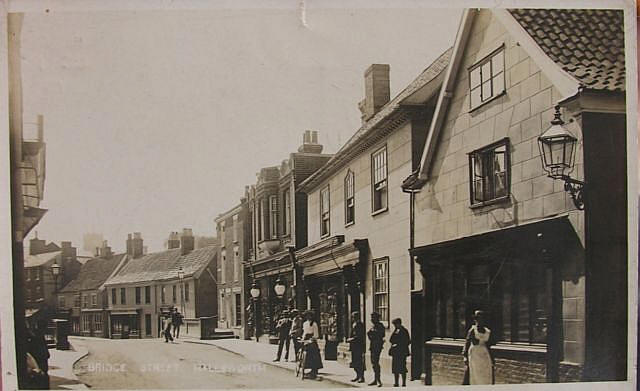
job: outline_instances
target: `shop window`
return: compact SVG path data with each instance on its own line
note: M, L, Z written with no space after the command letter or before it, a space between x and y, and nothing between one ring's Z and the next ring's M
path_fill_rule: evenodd
M387 151L385 146L372 154L372 164L371 162L372 170L372 213L380 212L387 209L388 201L387 167Z
M549 311L551 306L551 269L541 264L514 264L505 262L478 265L446 267L434 273L435 336L445 338L464 338L468 329L472 324L473 311L480 309L486 312L492 335L496 342L500 341L517 343L546 344Z
M91 328L91 317L90 319L91 314L85 314L82 319L83 319L83 331L86 332L90 332Z
M321 227L320 231L321 237L327 237L330 233L330 208L329 187L328 185L320 191L320 203Z
M177 287L178 286L174 285L172 287L172 302L175 304L177 301Z
M240 327L242 324L242 310L241 295L237 293L233 296L235 296L235 326Z
M505 90L504 55L504 47L501 47L469 68L470 105L472 110L501 95Z
M145 286L145 304L150 304L151 300L151 297L150 286Z
M389 316L389 273L388 269L389 263L388 257L373 261L373 275L374 279L373 283L374 291L374 303L373 301L374 311L380 314L380 320L388 326Z
M355 182L354 173L349 170L344 180L345 204L345 225L351 224L355 222Z
M505 139L469 154L471 204L474 205L480 205L506 199L510 193L510 173L509 150L509 141L506 137Z
M94 331L98 332L102 332L102 314L94 314Z

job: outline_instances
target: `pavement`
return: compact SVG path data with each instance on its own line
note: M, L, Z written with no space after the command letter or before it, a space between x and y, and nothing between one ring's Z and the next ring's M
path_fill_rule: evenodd
M251 340L233 339L209 340L202 340L187 338L183 338L181 342L209 345L240 355L250 360L285 369L294 372L296 363L284 361L284 359L278 362L272 362L277 354L277 345L256 342ZM374 386L368 386L367 383L373 380L373 371L369 369L365 372L366 383L355 383L350 381L355 375L354 371L346 365L338 361L323 360L323 368L319 371L319 375L324 380L350 387L361 387L378 388ZM380 377L384 387L389 387L393 385L394 380L392 374L383 372ZM407 383L407 387L423 387L424 385L420 380L410 381L408 373ZM290 355L289 359L293 360L294 351L291 345ZM367 363L367 367L370 368L370 363Z
M85 344L80 340L70 337L69 340L71 346L71 350L64 350L50 349L49 367L50 389L87 389L86 385L79 380L74 373L73 367L76 362L88 355L88 350Z

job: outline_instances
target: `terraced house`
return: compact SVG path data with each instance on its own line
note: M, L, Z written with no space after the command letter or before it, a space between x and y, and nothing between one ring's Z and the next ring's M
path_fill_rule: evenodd
M345 145L322 167L303 182L299 188L308 195L308 246L295 252L297 263L304 275L307 307L317 310L326 357L348 358L348 345L344 340L349 336L351 324L349 313L359 310L363 321L369 323L369 314L375 311L380 315L389 337L392 318L400 317L408 329L412 330L411 292L420 293L421 279L417 278L408 253L409 244L410 213L409 202L402 192L401 183L418 165L426 135L427 126L435 107L437 97L451 53L450 49L442 54L394 98L390 99L389 65L375 63L364 72L365 97L360 106L362 114L362 125ZM390 367L390 357L383 354L381 366Z
M486 311L496 345L492 348L496 361L495 377L497 383L546 382L588 380L620 380L626 378L627 281L626 114L625 108L624 23L622 10L465 10L418 169L403 184L415 206L415 245L411 252L421 266L425 303L413 313L424 321L424 368L427 384L460 384L463 374L462 346L475 309Z
M76 278L61 289L58 294L58 308L68 310L72 334L96 337L109 337L108 329L109 320L107 308L108 304L108 293L104 285L105 281L125 265L128 259L126 254L113 254L110 247L104 241L96 256L85 263L81 268Z
M142 255L142 238L140 234L129 235L127 246L130 258L127 264L105 282L108 295L108 309L110 318L109 331L110 338L139 338L160 336L163 317L167 315L171 307L175 307L183 314L185 323L181 330L181 334L204 339L206 333L215 333L215 318L217 310L215 274L216 266L216 246L210 246L194 250L194 237L190 229L185 229L181 235L170 235L169 250Z

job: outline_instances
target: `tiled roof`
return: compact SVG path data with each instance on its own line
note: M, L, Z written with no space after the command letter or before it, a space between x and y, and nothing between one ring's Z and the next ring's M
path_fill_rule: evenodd
M55 252L50 252L34 255L26 255L24 261L24 267L35 267L40 266L45 264L56 257L61 254L61 251L53 251Z
M201 270L216 256L216 246L209 246L192 251L186 255L182 256L180 248L149 254L136 259L132 259L114 276L107 281L106 284L119 284L150 281L159 281L178 277L178 269L182 266L186 278L198 273Z
M97 289L102 285L113 272L127 254L119 254L108 258L93 258L87 261L81 268L77 277L64 287L60 292L71 292L84 290Z
M403 90L383 107L370 119L363 124L355 133L326 164L304 181L304 186L308 186L316 184L322 178L329 174L344 161L349 161L355 147L365 139L375 132L379 125L399 108L404 100L436 78L446 70L454 48L450 48L443 53L430 65L412 82Z
M548 56L574 77L587 89L609 91L625 91L624 19L622 10L587 9L513 9L509 11Z

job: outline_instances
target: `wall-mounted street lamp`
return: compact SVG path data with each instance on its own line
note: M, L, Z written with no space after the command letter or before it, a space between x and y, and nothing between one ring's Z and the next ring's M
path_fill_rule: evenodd
M279 299L283 297L286 290L286 287L282 281L281 277L279 275L275 283L274 290Z
M57 293L57 281L61 271L62 266L58 265L56 260L54 260L54 262L51 267L51 272L53 276L54 280L54 293Z
M565 191L569 192L577 209L584 210L583 192L585 183L568 175L573 171L577 138L568 131L561 117L560 106L556 104L554 118L551 122L551 127L538 138L538 142L543 168L550 178L564 180Z
M251 297L254 299L257 299L260 295L260 290L256 282L254 282L250 290Z
M259 337L258 333L259 329L258 322L258 304L257 302L261 293L258 284L254 281L250 289L250 293L252 300L253 312L254 334L257 342L259 342Z

